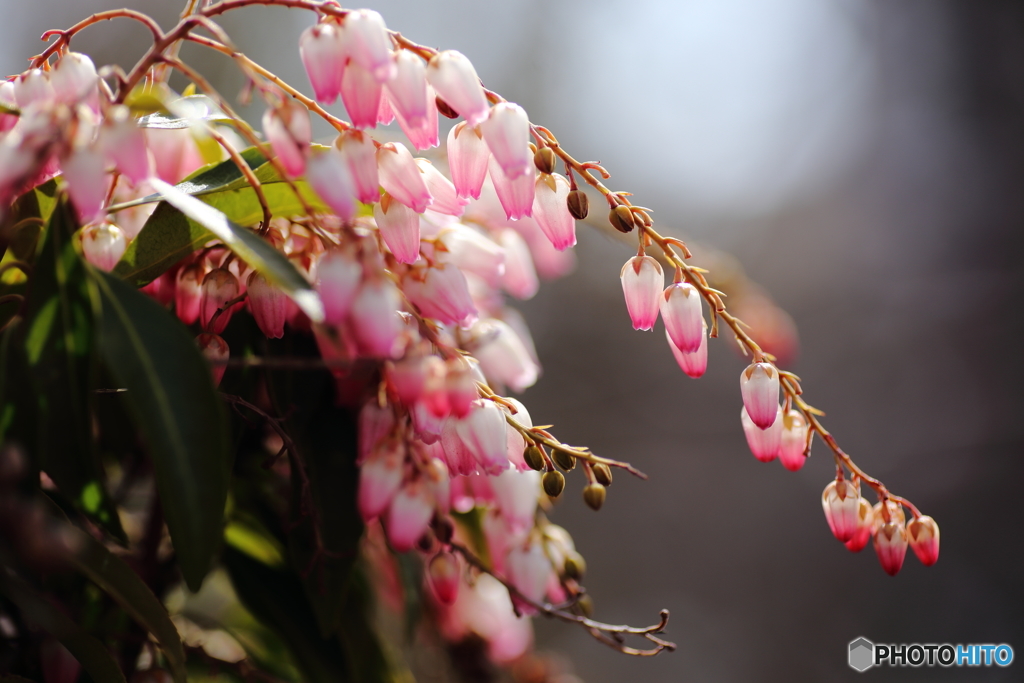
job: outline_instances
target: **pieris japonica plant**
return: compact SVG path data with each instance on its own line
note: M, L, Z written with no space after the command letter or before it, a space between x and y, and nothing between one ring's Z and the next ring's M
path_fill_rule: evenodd
M530 658L532 619L543 615L583 628L598 641L628 655L653 655L676 646L662 637L669 611L644 628L598 622L583 582L586 564L567 530L548 521L553 502L574 489L595 512L602 507L616 470L645 478L633 465L564 442L514 395L537 382L541 366L523 319L508 302L533 298L541 280L569 273L580 221L606 222L634 246L620 273L626 311L636 330L652 330L662 319L668 348L689 378L705 374L709 339L731 336L752 362L739 377L740 424L755 458L799 471L821 440L835 463L821 497L825 520L834 537L856 553L872 541L884 572L899 573L909 546L925 566L938 560L939 532L936 522L860 468L829 434L794 374L781 367L786 335L765 342L728 308L711 272L693 264L686 244L655 229L650 211L602 183L610 174L597 163L579 161L520 106L487 89L464 54L424 47L389 29L378 12L311 0L193 0L170 31L134 10L109 10L42 37L50 43L26 71L0 84L0 196L6 252L0 265L0 564L0 628L20 645L9 671L41 681L164 681L214 669L246 680L392 680L408 676L398 643L387 643L381 621L402 623L447 657L452 676ZM310 82L289 84L236 49L217 21L222 15L262 3L308 12L309 24L295 49ZM137 21L152 33L153 43L130 71L98 66L72 48L77 32L111 19ZM246 78L242 99L264 104L261 121L249 123L178 50L186 41L229 57ZM314 117L334 128L332 139L314 139ZM181 94L167 85L175 71L189 83ZM341 100L347 120L323 109Z

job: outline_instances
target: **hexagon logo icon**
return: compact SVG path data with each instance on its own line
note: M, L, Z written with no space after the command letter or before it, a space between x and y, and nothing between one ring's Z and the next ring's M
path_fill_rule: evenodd
M874 644L863 637L860 637L849 643L849 666L858 672L862 672L873 666L874 662Z

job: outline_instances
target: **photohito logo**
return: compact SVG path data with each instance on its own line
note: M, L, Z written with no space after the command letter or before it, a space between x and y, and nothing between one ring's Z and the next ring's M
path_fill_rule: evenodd
M1006 644L900 644L875 644L862 636L848 643L848 665L860 673L874 666L937 666L947 667L954 666L993 666L1006 667L1012 663L1014 656L1013 648Z

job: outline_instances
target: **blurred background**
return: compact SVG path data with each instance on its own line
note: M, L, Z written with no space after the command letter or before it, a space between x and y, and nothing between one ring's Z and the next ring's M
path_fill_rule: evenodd
M726 336L711 344L709 373L695 382L678 371L661 332L633 332L623 303L617 273L633 249L581 225L577 271L520 306L532 329L546 374L524 397L535 422L554 423L561 439L636 465L651 476L644 482L619 473L600 514L587 509L579 496L584 477L575 471L552 519L570 530L589 565L587 584L601 621L653 624L661 607L673 611L667 635L680 650L642 661L612 652L575 627L537 620L538 649L560 652L584 681L809 681L853 679L846 662L847 643L860 635L881 643L1009 643L1024 658L1024 551L1020 502L1024 476L1024 255L1024 3L852 0L508 1L504 2L383 0L370 5L413 41L466 53L487 85L527 108L533 121L548 126L577 158L600 160L613 174L611 188L632 191L665 231L732 254L797 322L802 350L790 368L803 378L809 403L829 412L825 424L860 465L938 520L942 530L942 559L926 570L911 555L898 578L884 575L871 548L853 556L828 532L818 500L835 469L823 445L796 475L750 456L740 426L737 378L745 363ZM269 8L225 17L224 25L243 51L308 91L297 53L297 36L311 21L303 12ZM64 27L118 0L6 0L0 58L5 74L21 71L45 29ZM72 43L100 64L131 66L148 44L146 31L124 22L91 28ZM879 680L1021 680L1022 661L1006 669L876 669L864 675ZM242 83L227 60L187 48L183 55L233 97ZM177 1L128 2L170 26L180 9Z

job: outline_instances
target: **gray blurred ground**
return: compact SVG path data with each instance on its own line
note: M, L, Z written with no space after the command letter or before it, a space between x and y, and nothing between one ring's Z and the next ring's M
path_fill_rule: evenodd
M792 369L803 378L809 402L828 411L825 423L862 466L940 521L943 553L937 566L924 570L912 556L897 579L884 575L870 549L854 557L832 538L822 518L818 495L834 471L823 446L797 475L749 456L739 427L737 377L744 364L724 339L711 345L709 374L695 382L678 372L661 333L634 333L627 320L617 275L630 250L586 229L580 230L579 270L520 307L531 324L546 374L524 397L535 422L554 423L561 439L630 461L652 476L645 482L618 475L602 512L591 513L577 496L582 476L575 472L553 520L569 528L589 563L588 587L603 621L649 623L663 606L673 610L669 634L680 651L643 661L620 656L565 625L538 623L540 648L564 651L585 681L809 681L854 679L845 662L847 643L860 635L876 642L1008 643L1024 654L1020 493L1024 471L1022 328L1024 191L1024 4L1013 2L819 0L636 2L390 2L375 4L389 24L419 42L466 52L488 85L520 103L579 157L599 159L613 172L612 188L630 190L674 233L731 251L798 321L803 353ZM306 86L295 43L308 17L275 9L236 15L224 23L243 49L295 84ZM0 57L7 73L19 70L43 29L66 26L106 3L41 0L7 4ZM128 66L146 45L142 29L122 35L112 25L83 35L74 47ZM875 669L864 675L876 680L1021 680L1019 661L1008 669ZM193 50L185 55L222 79L227 94L239 85L225 61ZM177 2L147 3L164 26L178 13Z

